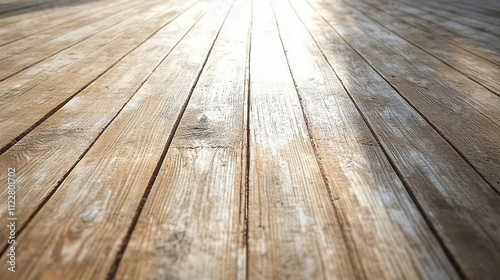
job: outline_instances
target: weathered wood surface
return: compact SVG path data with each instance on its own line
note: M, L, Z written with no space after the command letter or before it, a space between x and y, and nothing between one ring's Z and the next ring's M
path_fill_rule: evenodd
M92 36L91 37L65 49L52 56L48 57L26 69L0 82L0 105L9 103L13 99L21 95L30 89L59 73L93 53L97 53L108 44L117 39L120 40L122 35L126 35L128 29L140 27L140 23L148 19L150 13L145 11L150 11L153 16L157 10L152 5L154 3L144 3L139 11L135 11L134 15L121 22L116 24L109 28Z
M495 77L500 77L500 70L498 65L471 52L450 43L439 36L432 35L401 20L388 14L382 8L374 11L373 6L367 5L360 1L348 1L347 4L365 15L409 42L418 47L454 68L468 77L486 87L497 95L500 95L500 80Z
M453 251L469 277L488 276L488 271L495 270L495 262L466 266L474 261L467 259L498 259L499 255L494 241L499 238L497 228L500 212L500 200L497 194L455 151L418 113L367 64L361 62L360 57L347 47L342 47L344 37L347 43L351 43L359 53L366 54L368 49L363 51L359 38L355 43L351 38L362 31L342 24L342 31L339 24L332 17L328 17L333 27L340 33L325 38L321 36L328 27L326 23L320 21L320 28L306 23L324 51L334 69L338 67L337 73L374 131L396 169L402 176L410 193L415 196L427 219L432 221L432 227L440 233L448 249ZM295 6L300 15L307 16L308 6L304 4ZM321 14L326 15L331 6L316 5ZM473 225L464 230L456 231L455 228L463 228L464 224ZM310 22L312 18L304 18L304 21ZM360 36L368 41L367 36ZM301 0L291 2L303 3ZM370 47L370 52L376 49ZM310 15L314 15L311 10Z
M142 1L100 0L26 1L0 0L0 180L6 184L8 167L16 167L16 274L8 271L8 230L0 230L0 279L105 279L500 279L500 38L498 29L500 5L492 0L469 1L319 0L260 0ZM0 220L7 222L8 188L0 188Z
M321 12L338 31L378 72L385 79L391 83L406 100L422 114L451 143L464 155L490 184L494 188L500 193L500 157L489 156L487 151L500 155L500 98L489 90L459 73L459 72L412 45L400 37L368 19L356 10L324 2ZM349 18L353 19L351 23L346 23ZM332 13L340 14L333 18Z
M114 1L106 4L99 2L92 2L91 4L85 5L84 9L74 9L68 8L57 12L57 18L53 17L56 13L48 13L45 11L36 12L32 17L26 19L25 16L19 17L23 20L15 21L11 18L5 19L0 19L0 44L2 47L2 56L8 57L5 53L6 50L21 52L22 50L18 48L18 42L16 47L6 48L4 46L10 43L21 39L36 40L40 40L42 31L44 36L49 37L44 34L61 34L61 32L70 30L82 23L80 19L92 19L89 16L97 12L106 10L109 8L115 8L120 7L125 3L118 1ZM61 27L64 23L68 28ZM73 21L73 25L68 23ZM29 39L25 37L30 37Z
M288 16L295 13L285 0L279 0L275 9L284 46L309 126L310 132L330 187L337 198L336 207L356 234L344 229L351 239L365 275L373 279L414 279L418 278L455 279L457 275L422 216L412 202L402 183L360 114L336 75L337 72L351 94L355 95L362 112L371 107L374 113L366 116L370 122L376 122L372 127L388 127L397 126L404 115L413 115L403 104L390 104L391 100L395 99L394 92L380 79L377 84L377 92L381 97L374 95L364 97L360 90L368 88L368 83L377 81L377 75L337 37L325 37L316 31L328 30L328 26L312 13L309 7L300 5L296 8L307 22L313 37L309 35L305 27L301 26L299 19ZM328 58L334 57L339 59L329 61L333 67L322 57L321 50L315 45L314 37ZM337 55L333 56L326 42L337 45ZM382 111L393 108L391 116L384 118ZM400 244L399 250L387 250L394 243ZM374 110L372 105L375 103L382 105ZM350 84L355 81L359 86L353 88ZM386 207L388 203L392 205L390 209ZM407 143L410 147L414 143Z
M178 15L179 11L185 10L188 4L184 3L171 9L165 9L163 5L169 6L169 4L158 5L155 9L143 15L142 24L133 29L128 29L118 38L87 56L83 59L71 65L63 71L24 93L7 104L0 106L0 114L2 135L0 137L0 151L12 144L14 139L21 137L43 120L52 114L80 91L89 85L111 67L149 38L162 27ZM36 111L31 107L36 105Z
M343 236L339 216L336 212L324 180L309 137L306 123L280 41L274 17L269 3L265 1L253 1L254 7L250 59L249 158L250 164L248 177L248 277L252 279L311 279L331 277L341 279L352 279L357 273Z
M10 149L0 156L0 162L16 162L19 168L25 170L23 175L18 180L20 185L18 189L19 195L18 202L27 215L19 218L19 224L24 225L37 208L52 191L57 188L66 175L85 153L87 149L110 123L171 50L193 25L204 11L203 7L195 6L173 21L105 73L90 86L85 89L48 119ZM141 75L135 74L124 75L124 69L134 68ZM105 100L100 106L93 106L96 99ZM59 135L64 134L65 138L53 137L54 134ZM0 212L1 218L6 218L6 213ZM7 190L1 190L5 195ZM83 107L88 110L79 110ZM4 236L0 235L3 241Z
M475 29L456 22L450 22L431 14L407 5L400 5L399 2L382 0L362 0L366 2L372 3L377 7L383 8L385 12L397 15L401 19L410 22L421 29L450 41L457 45L462 47L486 58L500 65L500 37L493 34L484 34Z
M137 13L133 6L128 9L118 12L111 9L95 12L86 17L84 17L80 20L71 21L68 26L64 25L43 34L34 36L33 39L22 40L3 46L2 54L0 58L0 81L42 60L55 54L60 51L96 34L103 30L105 30L118 23ZM25 50L21 54L16 52ZM65 32L68 27L71 31ZM128 5L119 5L122 7Z
M245 234L246 123L247 97L248 45L251 16L251 1L237 0L230 11L190 98L162 164L142 212L128 245L117 274L117 279L184 279L197 278L201 275L208 279L244 279L246 271ZM191 51L197 51L200 45L190 47Z

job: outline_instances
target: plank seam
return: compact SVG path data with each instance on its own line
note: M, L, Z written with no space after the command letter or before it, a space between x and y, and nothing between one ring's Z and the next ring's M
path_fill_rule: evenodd
M251 102L250 104L251 96L251 75L250 77L251 67L250 60L252 49L252 42L253 18L254 14L253 5L254 0L250 0L250 5L251 9L250 14L250 23L248 39L247 66L247 72L246 74L247 78L246 83L247 81L246 90L247 88L246 124L246 146L245 187L245 253L246 260L245 275L245 279L249 279L249 261L250 257L249 246L249 207L250 177L249 179L251 158L250 157L251 153L250 144L251 143L250 122Z
M216 35L193 85L184 104L183 105L181 111L176 120L168 137L161 155L147 185L142 198L137 208L131 223L116 255L115 260L110 269L106 278L106 280L111 280L115 279L122 258L126 250L128 243L131 238L135 228L151 190L160 170L174 136L195 88L203 71L217 39L224 24L235 2L233 1Z

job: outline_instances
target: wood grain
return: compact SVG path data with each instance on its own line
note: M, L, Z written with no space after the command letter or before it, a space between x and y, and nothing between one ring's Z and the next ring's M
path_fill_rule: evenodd
M270 5L264 1L254 1L250 61L250 107L249 118L250 140L250 154L248 204L248 229L249 233L248 248L248 278L253 279L321 279L325 278L354 279L356 273L353 269L347 245L345 244L340 223L321 173L309 136L298 98L281 45Z
M76 94L90 84L107 70L140 45L189 6L185 2L170 9L166 9L167 6L160 5L155 8L159 11L153 13L152 17L133 29L129 29L119 37L95 52L67 68L62 72L52 77L43 83L38 85L7 104L0 106L0 117L2 121L0 128L3 132L0 136L0 147L6 147L18 137L32 128L36 123L50 115L62 105L69 100ZM36 106L36 110L32 110L32 106ZM71 83L66 82L71 79Z
M498 24L500 24L500 20L497 18L487 18L483 15L479 15L474 13L469 12L465 9L456 5L444 4L444 5L437 2L431 1L429 5L425 5L409 2L405 2L405 4L413 7L418 8L426 12L451 21L474 28L479 32L484 32L500 36L500 31L498 28Z
M459 1L448 2L446 1L434 1L430 2L426 1L417 1L421 4L425 4L425 7L433 8L434 10L439 11L441 10L450 13L454 13L458 19L466 18L467 19L473 19L481 21L488 23L500 23L500 19L494 16L495 5L497 9L500 8L495 2L491 2L485 5L481 5L478 1L467 1L466 3Z
M0 46L2 46L2 50L5 50L4 46L14 41L18 41L16 44L18 45L19 41L28 37L35 38L40 38L43 33L47 33L55 29L60 33L64 31L63 25L66 26L71 26L71 24L66 24L71 21L81 23L80 18L85 17L91 18L94 13L111 8L118 12L117 6L123 5L124 1L111 1L105 4L102 0L84 5L80 5L78 9L70 8L62 9L48 13L45 11L41 11L38 13L32 13L32 17L26 18L26 16L22 16L20 21L9 22L5 20L0 20ZM5 57L4 51L2 51L2 57ZM22 50L16 49L17 53ZM127 4L122 7L125 8Z
M17 168L16 274L7 271L6 238L9 231L0 230L0 279L26 280L206 279L500 279L500 85L497 78L500 74L499 4L492 0L435 0L349 0L158 0L136 1L114 0L0 0L0 105L0 181L5 183L9 166ZM7 219L7 189L0 187L0 220Z
M59 7L58 2L50 0L42 0L22 1L17 0L13 1L7 1L0 6L0 20L5 18L9 19L14 18L18 20L29 17L33 14L41 15L42 14L37 12L47 13L49 11L58 10ZM81 4L89 0L78 0L73 3L76 4Z
M105 30L120 22L125 20L137 12L130 3L122 6L131 8L115 12L114 9L105 10L94 13L87 17L70 22L67 27L66 26L61 27L62 33L57 29L52 29L48 33L38 37L31 38L3 46L0 64L0 81L24 69L57 53L62 50L90 37L101 31ZM68 28L71 31L65 32L64 27ZM19 50L24 52L15 54ZM48 39L44 35L47 35Z
M383 2L386 6L385 11L400 16L402 19L412 21L420 28L431 31L436 34L459 45L500 65L500 40L499 36L479 32L473 28L451 21L444 20L432 14L404 5L399 5L392 2L388 2L384 0L378 0L374 2L371 0L363 0L378 5Z
M456 147L489 183L493 187L500 193L500 157L493 156L500 154L500 97L474 82L447 65L405 41L398 36L363 16L357 11L344 5L331 5L325 4L322 14L326 15L328 20L355 49L388 81L398 90L400 94L442 133L446 139ZM349 24L348 18L355 19L354 23ZM339 13L337 17L332 17L330 13ZM337 0L333 3L342 3Z
M130 29L136 28L145 21L153 17L159 12L158 8L154 6L156 2L152 1L142 3L141 9L137 9L125 20L116 24L111 27L88 38L74 45L68 47L54 55L45 59L14 75L0 82L0 106L8 103L34 87L42 83L93 53L99 50L126 33ZM165 6L166 9L171 6Z
M33 269L19 271L19 279L106 279L122 246L140 203L158 164L166 144L182 111L185 107L189 95L203 67L206 58L229 7L225 5L212 5L210 10L166 58L132 98L65 180L53 197L30 223L18 238L19 266L29 266ZM89 191L80 192L81 188ZM67 221L63 225L59 221Z
M404 180L408 189L450 256L456 262L461 274L473 279L494 279L499 275L497 263L499 258L498 241L500 237L497 229L500 215L499 197L441 137L429 127L425 120L406 103L369 65L356 63L360 58L359 54L346 45L344 40L353 35L348 33L355 33L355 29L348 29L345 20L341 30L332 17L326 17L336 28L326 34L327 24L311 11L310 7L301 1L293 1L295 10L299 13L329 60L371 126L382 146ZM322 6L312 3L323 16L327 14ZM309 7L309 15L305 14Z
M162 165L120 264L116 279L246 279L245 202L246 155L247 65L251 1L236 1L217 39L180 122Z
M80 159L127 102L132 97L153 71L202 15L206 7L198 4L174 20L115 65L68 103L24 138L0 156L0 165L12 164L22 171L18 179L18 198L17 203L23 214L18 219L18 226L24 226L40 205L62 181L64 177ZM5 242L7 237L3 231L0 235L0 244ZM124 70L133 68L136 72L124 75ZM0 201L0 207L7 207L7 201ZM7 213L0 212L0 218L7 218ZM0 190L0 194L7 195L6 190Z
M361 115L310 35L301 23L286 0L275 0L274 2L281 36L293 77L297 88L317 154L332 192L337 196L336 209L344 218L349 226L345 233L351 239L361 264L360 268L367 279L457 279L458 275L429 227L404 187ZM354 53L344 42L342 57L349 56L353 61L349 64L342 60L335 61L336 66L349 69L351 76L340 78L346 83L350 83L354 75L358 84L381 79L373 71L366 73L362 69L368 67L360 57L355 58ZM387 126L401 126L401 123L393 123L392 116L383 121ZM391 95L383 91L378 91L382 95ZM398 244L398 250L393 249L394 244ZM299 5L301 11L307 10Z
M500 77L500 66L470 52L456 46L448 42L439 36L435 36L412 26L401 20L386 13L379 12L383 10L374 11L373 6L369 6L360 1L344 2L364 14L363 15L375 21L404 39L426 51L468 77L487 88L498 95L500 95L500 81L495 77Z

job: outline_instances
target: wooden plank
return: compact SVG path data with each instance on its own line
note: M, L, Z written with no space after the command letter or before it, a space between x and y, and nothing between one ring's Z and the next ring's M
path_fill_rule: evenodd
M448 5L445 7L452 7L451 11L447 11L440 8L433 8L422 6L419 7L426 12L431 13L440 17L448 19L470 27L474 28L480 32L484 32L496 35L500 35L500 31L498 27L500 25L500 21L496 18L487 18L483 15L468 14L460 16L458 14L464 9L452 5Z
M477 13L470 10L471 4L463 5L459 3L452 5L449 3L441 3L438 1L429 1L416 3L416 2L405 1L401 3L438 16L439 17L448 19L477 29L480 31L499 35L498 26L500 23L499 19L495 18L487 17L483 14Z
M58 27L58 30L64 30L61 25L68 23L70 21L77 21L83 17L87 17L99 11L101 11L123 5L123 1L115 1L107 3L103 3L102 0L77 7L72 7L55 11L50 13L44 12L34 18L26 16L24 16L24 20L8 23L3 23L0 19L0 46L31 36L38 38L40 38L42 33L54 27ZM2 57L6 57L4 53L2 52Z
M493 0L494 1L488 0L482 0L474 1L463 0L457 2L463 6L471 6L471 5L484 10L485 9L491 9L500 8L500 6L498 2ZM452 1L450 2L447 3L450 4L455 3Z
M297 94L285 58L270 5L267 1L254 1L250 58L250 97L249 126L250 136L248 190L248 279L354 279L356 275L353 262L357 262L346 244L342 233L341 222L334 208L311 144Z
M42 10L44 11L57 8L59 6L53 1L47 1L41 0L43 1L26 1L6 3L0 6L0 18L10 17L15 15L22 14L30 13L34 11Z
M39 0L35 1L9 1L5 3L1 3L0 8L0 14L5 14L9 12L31 8L37 6L40 10L41 8L45 8L48 6L57 6L58 4L57 2L53 4L53 1L47 0Z
M475 11L479 14L493 18L497 19L498 17L494 14L500 10L500 5L495 1L468 1L438 1L440 4L450 6L455 6L460 9L469 12Z
M352 9L348 8L345 4L334 7L325 3L323 13L343 13L336 18L329 16L328 20L335 27L344 31L349 28L350 32L341 33L350 44L359 51L382 76L387 80L451 143L452 143L488 182L495 189L500 193L500 157L495 156L500 154L500 97L469 79L447 65L424 52ZM348 18L356 18L356 23L347 21ZM346 24L341 23L340 18L346 19Z
M127 247L116 277L119 279L246 279L245 209L247 86L246 76L251 2L242 0L235 3L223 27L193 92L152 188Z
M59 185L68 173L85 153L133 95L166 56L201 16L206 7L202 5L197 5L180 16L166 26L105 73L98 79L15 145L0 156L0 166L11 164L22 170L17 180L18 186L17 191L18 195L17 204L24 214L18 217L17 223L20 228L24 227L37 210ZM0 244L5 243L7 237L4 233L0 233ZM7 213L0 212L0 218L7 218ZM0 206L6 208L6 201L1 201ZM3 194L7 195L6 190L0 190ZM134 72L129 72L125 69L134 69Z
M16 261L19 266L26 268L17 272L21 279L114 279L115 260L119 260L129 235L129 227L135 223L136 211L140 211L141 202L157 172L166 144L171 136L189 98L190 93L201 71L210 48L229 8L228 4L219 2L221 5L213 5L211 9L166 58L127 104L116 118L72 171L54 195L17 238L19 242Z
M23 94L37 85L60 73L70 66L105 46L109 43L123 35L127 30L135 28L165 8L169 8L169 5L159 9L156 5L156 1L150 2L143 2L140 9L132 10L133 14L125 20L76 44L63 50L60 52L0 82L0 106L4 105Z
M349 92L360 108L384 149L403 179L407 188L431 227L436 233L461 274L462 278L481 279L496 279L499 274L498 262L500 258L498 247L500 237L498 232L500 211L500 198L456 152L444 139L429 127L428 123L400 97L398 93L379 76L370 65L356 63L360 61L359 53L367 58L366 51L362 49L351 39L355 37L361 42L369 37L350 25L348 21L338 18L339 12L328 6L311 3L321 15L325 17L335 29L328 32L327 24L306 4L299 0L293 2L295 9L301 16ZM376 45L371 45L369 51L388 60L393 59L380 54ZM346 42L356 48L355 53ZM351 20L358 22L354 16Z
M114 13L113 9L106 10L95 13L91 16L84 18L79 21L70 22L70 31L59 34L57 29L53 29L48 32L50 38L55 38L40 44L37 38L24 40L3 46L6 55L3 60L0 60L0 81L11 76L28 67L86 39L100 32L112 27L121 22L127 19L138 12L127 5L126 8L130 8ZM17 49L25 51L16 54ZM83 23L81 27L78 26ZM107 16L104 18L101 16ZM74 27L77 29L72 29Z
M360 1L343 2L359 11L364 15L393 32L404 39L426 51L468 77L482 85L498 95L500 95L500 80L496 79L500 76L500 66L470 52L456 46L437 36L433 35L414 27L399 19L386 13L379 9L374 11L372 6L366 5Z
M11 24L17 22L32 18L46 17L53 13L56 13L67 9L71 9L71 6L58 6L46 7L42 6L32 7L28 9L22 9L15 12L7 12L0 15L0 25L2 26ZM85 5L85 3L90 1L78 1L73 3L75 5ZM101 1L115 1L113 0L98 0ZM93 0L89 2L94 2Z
M39 123L52 114L80 91L90 84L112 66L141 44L175 17L182 11L186 9L186 5L182 4L169 8L169 4L160 4L154 8L160 12L135 28L127 30L122 36L69 67L64 71L33 88L7 104L0 107L0 117L3 121L0 125L0 129L3 133L0 136L0 151L5 150L16 141L22 137ZM35 110L30 106L37 106Z
M498 13L500 10L500 3L494 0L486 0L482 1L468 1L464 4L470 5L471 3L477 5L475 6L481 7L483 11L487 12L489 11L493 12L493 16L498 17Z
M420 18L420 21L425 21L424 25L421 23L417 26L420 28L424 28L437 29L433 32L439 32L442 37L456 42L460 45L466 46L466 49L472 48L471 51L478 52L484 57L489 59L500 65L500 38L496 35L478 32L476 29L451 21L440 18L436 16L408 6L394 5L394 2L388 2L384 0L377 0L377 3L390 3L386 11L393 13L403 13L400 15L406 19L406 14ZM364 0L368 2L372 0Z
M458 279L457 274L438 241L417 208L373 135L342 85L311 36L298 19L286 0L275 0L273 3L283 44L304 111L317 154L332 192L339 198L336 202L336 209L350 227L344 234L349 236L361 264L361 268L367 279ZM341 79L347 84L355 81L357 85L366 84L374 81L385 83L374 71L366 71L367 66L344 42L335 42L342 51L342 57L350 56L351 62L337 61L336 65L350 70L351 76L342 75ZM380 120L378 124L390 127L400 124L392 120L400 118L399 114L392 114L388 119ZM378 107L374 109L372 100L362 104L363 109L378 111ZM316 25L316 30L331 30L326 26L322 26L308 18L310 25ZM377 91L377 95L388 91L404 102L386 83L386 91ZM407 116L408 112L401 110L400 115ZM416 113L407 106L410 112ZM399 247L393 250L395 244Z

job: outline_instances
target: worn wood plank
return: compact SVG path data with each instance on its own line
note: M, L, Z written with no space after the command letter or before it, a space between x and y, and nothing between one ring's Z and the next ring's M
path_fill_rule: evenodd
M374 10L372 6L367 5L360 1L345 1L346 4L359 11L365 16L373 20L411 43L415 45L451 66L458 71L487 88L498 95L500 95L500 80L496 79L500 76L500 66L470 52L456 46L448 42L442 38L428 33L412 26L403 21L380 10Z
M193 7L166 26L109 70L93 83L15 145L0 156L0 166L11 164L22 170L18 178L18 198L17 203L23 214L19 216L17 223L20 228L25 226L31 216L35 215L38 207L50 196L52 191L57 188L66 175L78 161L127 102L131 98L152 72L202 15L206 7L201 4ZM4 233L0 233L0 244L4 244L7 237ZM0 201L0 207L7 208L6 201ZM7 218L7 213L0 212L0 218ZM129 68L136 71L126 73ZM1 190L0 194L7 194L5 190Z
M436 9L445 11L450 16L454 14L458 15L458 18L473 19L476 21L487 23L491 26L495 27L493 26L500 24L500 17L498 16L500 11L500 6L490 4L486 7L474 6L475 1L471 1L468 3L464 3L458 2L453 4L449 3L436 2ZM434 1L430 3L434 5Z
M246 279L245 201L246 155L246 110L248 37L250 24L250 1L240 0L235 3L223 27L193 92L162 165L128 245L117 275L118 279Z
M324 3L322 12L351 45L358 50L383 77L387 80L427 119L457 148L488 182L495 189L500 193L500 157L495 156L500 154L500 97L469 79L447 65L412 45L403 39L363 16L357 11L335 1L340 5L335 6ZM330 13L341 13L334 19ZM342 24L340 18L346 19L346 24ZM348 19L356 19L349 23Z
M493 1L487 0L479 0L475 1L465 0L456 1L448 0L439 0L440 3L442 3L450 5L455 3L463 7L475 7L478 9L484 10L486 8L494 9L495 8L500 8L500 5L494 0Z
M16 1L8 3L3 3L0 7L0 19L5 18L14 17L17 15L24 15L25 18L27 14L31 14L37 11L43 11L47 12L49 10L54 10L58 9L59 5L56 1L33 0L35 1ZM84 1L76 1L79 3Z
M313 6L329 21L338 33L331 31L326 33L326 24L310 11L308 17L304 20L325 53L349 92L360 108L386 152L406 183L406 187L411 193L419 207L433 229L437 233L441 242L463 276L474 279L496 279L499 274L497 263L500 258L498 247L500 238L499 234L500 198L456 152L449 144L430 128L426 121L416 112L368 65L360 69L361 64L355 62L360 61L358 52L365 56L365 52L352 39L359 31L340 18L338 23L333 16L327 16L331 11L331 6L316 5L313 1ZM302 15L311 7L298 0L293 2L297 12ZM376 55L381 55L373 45L368 49ZM352 51L350 47L346 47L346 41L355 47L357 52ZM367 36L363 34L358 40L366 40ZM361 79L369 73L369 79Z
M39 18L40 17L51 17L52 12L57 13L55 12L63 11L68 9L72 9L71 4L70 6L66 5L60 6L53 6L47 8L43 5L36 7L32 7L28 9L20 9L16 11L10 12L6 11L6 8L4 13L0 13L0 25L8 24L6 25L12 24L16 22L23 21L27 19L33 19L33 17ZM72 4L77 5L85 5L89 2L95 2L93 1L76 1ZM98 0L101 1L114 1L112 0ZM8 6L10 3L4 3ZM18 0L13 1L17 2Z
M362 270L367 279L457 279L458 275L436 238L412 200L381 148L347 93L310 35L301 23L286 0L274 0L274 4L283 45L286 52L291 72L294 78L310 131L319 158L330 187L337 198L336 209L344 218L349 227L345 234L352 240L353 247L360 261ZM342 75L341 79L346 83L353 81L352 77L356 77L356 84L368 83L376 80L384 82L374 71L365 74L363 70L368 67L345 43L335 42L342 45L342 57L348 56L352 58L350 65L343 61L336 61L336 65L350 70L350 76ZM308 25L316 25L315 32L320 29L330 30L325 26L311 21ZM390 118L379 123L387 126L398 125ZM324 46L324 36L321 37L319 45ZM370 108L368 104L363 104L363 109ZM398 245L398 250L394 250L394 244ZM301 11L306 9L299 5ZM391 92L397 94L386 85Z
M298 98L281 45L270 5L265 1L254 1L250 63L250 104L249 119L250 141L250 154L248 201L248 229L249 233L248 248L248 278L253 279L321 279L325 278L354 279L355 273L348 248L344 241L341 226L312 147Z
M63 31L61 24L67 26L69 21L77 21L83 17L88 17L97 12L111 8L117 10L116 8L124 4L124 1L109 1L107 4L102 1L97 1L81 6L77 9L72 7L55 11L48 13L45 10L33 18L29 17L23 16L23 20L12 22L4 22L0 19L0 46L31 36L34 38L43 38L41 33L46 32L50 29L55 27L59 30ZM5 55L2 50L2 57L6 57ZM17 50L16 51L21 52L21 50Z
M91 37L100 32L106 30L127 19L143 9L139 7L139 11L132 7L139 4L132 2L128 2L135 4L123 5L125 8L116 12L112 9L100 11L82 19L73 21L69 23L69 32L66 28L67 26L62 27L63 32L59 33L59 28L49 30L48 34L49 38L53 38L46 42L39 42L37 36L32 40L29 38L0 47L4 49L5 57L2 55L4 59L0 61L0 81L13 75L26 68L86 39ZM18 49L25 51L16 54ZM150 0L149 4L157 0ZM146 8L149 5L145 4Z
M492 34L479 32L475 29L452 21L446 20L420 10L404 5L399 5L383 0L378 0L372 3L385 3L388 5L385 11L392 13L396 13L405 19L411 20L414 17L420 18L417 24L419 28L430 29L437 33L444 38L452 41L491 60L500 65L500 37ZM366 1L372 2L372 0L363 0Z
M166 6L160 9L156 6L157 2L143 2L141 8L134 10L133 14L123 21L76 44L66 48L60 52L39 62L24 70L0 82L0 106L8 103L39 84L62 72L67 68L100 49L121 36L129 30L136 28L141 24L154 16L163 9L167 9L171 6Z
M54 3L53 1L49 0L22 1L16 0L18 1L3 1L0 6L0 14L2 14L18 10L22 10L30 8L38 7L40 9L45 9L49 7L55 7L59 6L59 3ZM82 1L76 1L79 2L84 2Z
M498 17L498 13L500 10L500 5L498 5L497 1L490 1L487 3L481 3L481 1L434 1L430 2L426 2L426 5L432 5L436 4L435 8L443 9L451 12L455 12L460 15L469 16L473 16L475 18L489 22L497 22L500 20ZM420 3L424 3L421 0Z
M407 5L431 14L435 15L439 18L446 19L474 28L479 32L485 32L497 35L500 35L500 30L498 30L498 26L499 22L494 23L494 19L490 21L486 20L484 15L478 16L472 13L466 13L466 9L462 7L457 7L457 5L453 5L447 4L443 5L438 2L430 1L424 4L423 3L407 2L406 1L401 4Z
M212 6L210 10L166 58L127 104L122 111L68 176L50 201L46 204L18 238L19 266L31 268L19 272L21 279L105 279L113 276L115 258L119 258L128 236L129 227L134 223L136 213L148 186L157 171L167 141L171 136L188 99L191 91L203 67L205 60L229 7L225 2L218 2L223 5ZM81 193L82 189L89 190Z
M158 4L152 12L154 16L133 29L129 29L118 38L95 52L67 68L62 72L33 88L7 104L0 106L0 119L4 120L0 124L0 128L3 132L0 136L0 146L4 150L13 144L15 137L20 138L45 118L51 114L101 75L130 52L136 48L165 25L187 8L186 4L182 3L169 9L169 4ZM37 106L35 110L30 106Z

